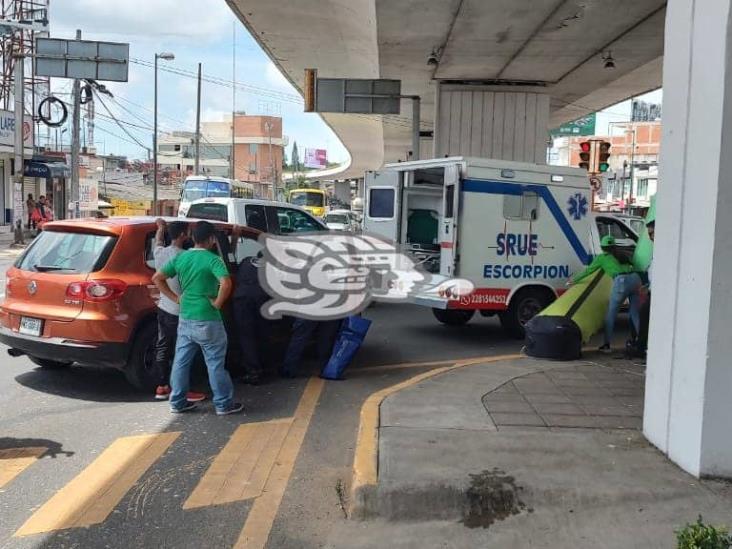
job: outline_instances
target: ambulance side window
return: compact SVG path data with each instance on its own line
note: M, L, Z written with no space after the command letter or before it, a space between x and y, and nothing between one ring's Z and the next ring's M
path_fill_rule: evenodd
M453 218L454 214L454 202L455 184L447 186L445 194L445 218Z
M539 211L539 197L536 193L530 192L525 192L521 195L504 195L503 214L504 218L508 220L534 220L538 219Z
M379 218L390 219L394 217L395 188L374 188L370 189L369 202L369 209L368 214L370 218Z

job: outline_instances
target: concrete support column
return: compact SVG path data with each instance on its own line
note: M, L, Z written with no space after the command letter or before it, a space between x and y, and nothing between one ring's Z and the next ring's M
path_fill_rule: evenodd
M730 329L732 306L732 27L730 20L730 0L669 0L666 23L663 85L664 93L664 114L652 287L653 291L650 342L646 386L644 431L648 439L684 469L697 476L732 476L732 335Z
M437 94L434 139L434 157L455 156L471 156L545 164L548 138L549 96L522 88L514 88L509 91L497 86L439 84Z

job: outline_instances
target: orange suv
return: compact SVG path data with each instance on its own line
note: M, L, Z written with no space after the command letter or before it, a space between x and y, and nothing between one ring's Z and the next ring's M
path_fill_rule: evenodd
M156 229L154 217L59 221L47 223L40 234L6 274L6 297L0 308L0 342L8 346L10 356L27 355L32 362L44 368L62 368L74 364L107 366L123 370L129 382L140 389L150 388L156 337L156 308L159 293L150 280L154 273L153 248ZM236 265L228 251L232 225L215 223L218 230L218 249L232 270ZM259 231L244 228L248 248L256 247Z

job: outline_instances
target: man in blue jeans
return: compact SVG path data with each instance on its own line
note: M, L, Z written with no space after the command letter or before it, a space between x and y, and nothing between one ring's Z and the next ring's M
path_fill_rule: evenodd
M215 246L215 227L206 221L195 224L193 232L194 248L179 254L154 275L153 280L164 296L180 304L178 333L171 375L170 409L172 413L182 413L195 408L196 404L187 400L190 378L190 370L198 349L202 351L207 366L209 381L213 394L213 402L218 416L242 412L243 404L233 402L233 386L230 375L225 368L228 341L220 310L230 295L233 285L228 271L222 259L209 250ZM180 299L171 289L167 279L177 276L181 291Z

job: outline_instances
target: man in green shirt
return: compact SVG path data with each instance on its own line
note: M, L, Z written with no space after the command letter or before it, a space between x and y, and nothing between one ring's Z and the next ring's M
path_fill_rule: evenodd
M217 415L225 415L241 412L243 408L242 404L233 402L233 384L225 366L228 340L220 311L230 295L233 285L227 268L222 259L210 250L216 243L214 226L207 222L198 222L193 230L194 248L179 254L154 275L153 280L163 295L180 305L179 323L174 362L172 366L170 404L172 413L180 413L193 409L196 405L186 399L190 381L190 369L198 349L202 351L205 360ZM181 291L180 299L171 289L166 280L177 276Z
M618 258L615 238L611 235L605 235L601 240L602 254L598 255L586 269L572 277L571 283L578 283L597 271L602 270L605 274L613 279L613 285L604 324L604 341L599 350L603 352L611 352L610 344L612 340L616 318L619 310L626 299L630 299L630 314L633 325L637 334L639 329L639 292L642 285L642 281L632 265L620 262Z

